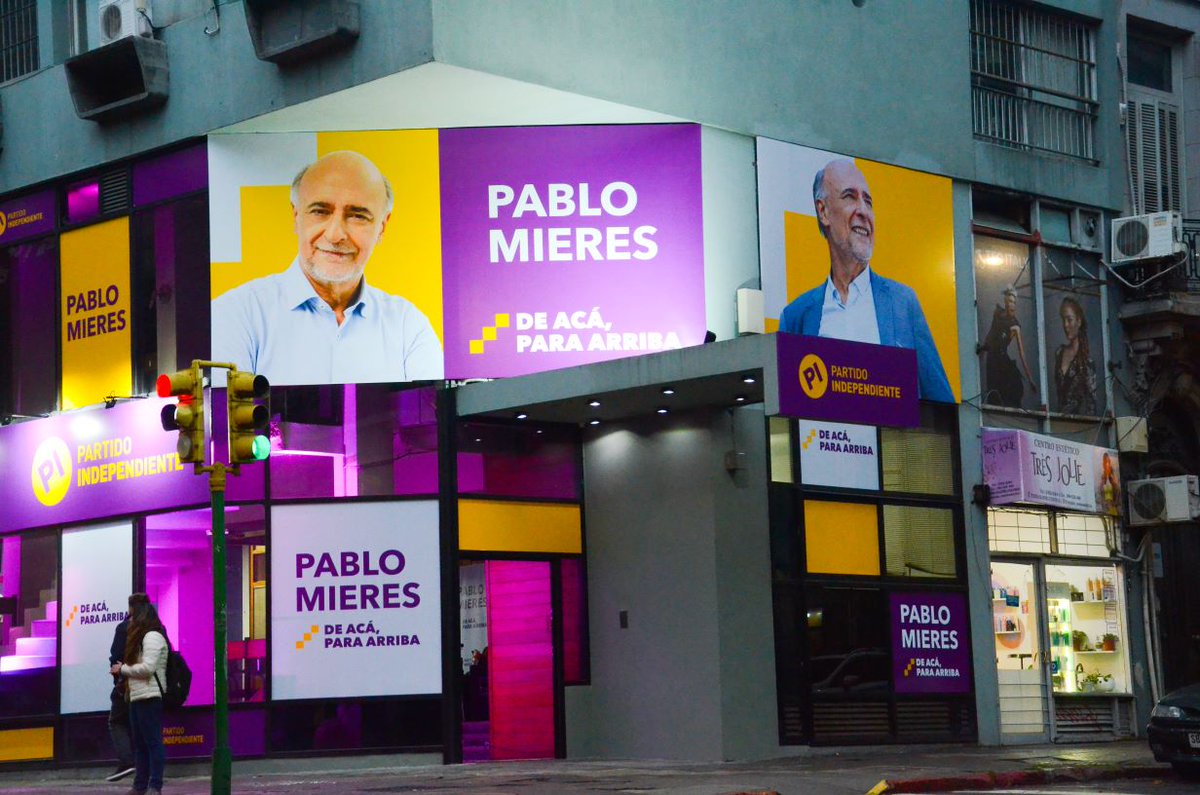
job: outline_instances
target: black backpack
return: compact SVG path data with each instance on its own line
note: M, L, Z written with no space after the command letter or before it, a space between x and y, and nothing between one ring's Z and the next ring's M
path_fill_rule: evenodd
M181 653L169 647L165 675L165 687L163 682L155 671L155 678L161 693L164 709L175 709L181 707L188 697L192 678L192 673Z

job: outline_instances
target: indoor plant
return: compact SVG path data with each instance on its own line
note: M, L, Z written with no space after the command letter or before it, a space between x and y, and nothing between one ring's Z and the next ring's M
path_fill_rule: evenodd
M1107 633L1102 636L1099 646L1104 651L1115 651L1117 636L1113 633Z

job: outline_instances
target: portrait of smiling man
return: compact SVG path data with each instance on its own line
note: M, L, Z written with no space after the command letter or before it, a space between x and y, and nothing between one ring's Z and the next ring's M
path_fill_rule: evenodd
M800 295L785 307L780 318L779 331L915 349L917 355L919 395L923 399L954 403L948 379L918 298L911 287L873 272L870 267L875 241L875 213L873 199L865 177L852 160L838 158L826 164L814 177L813 198L818 228L829 249L829 275L824 283Z
M390 182L370 160L357 152L337 151L324 156L301 170L293 181L290 196L298 253L287 270L245 283L212 301L212 358L265 376L274 384L314 384L435 380L443 377L443 356L440 341L426 316L405 298L386 293L368 284L366 272L372 253L385 232L395 201Z

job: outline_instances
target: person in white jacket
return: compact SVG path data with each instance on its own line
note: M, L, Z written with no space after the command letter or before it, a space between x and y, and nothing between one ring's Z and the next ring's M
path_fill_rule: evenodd
M129 703L129 719L134 752L135 774L133 785L127 795L161 795L165 765L165 749L162 736L163 710L162 689L165 685L168 650L166 631L153 605L145 594L134 594L129 597L129 622L124 661L112 664L111 673L125 677L127 688L126 697Z

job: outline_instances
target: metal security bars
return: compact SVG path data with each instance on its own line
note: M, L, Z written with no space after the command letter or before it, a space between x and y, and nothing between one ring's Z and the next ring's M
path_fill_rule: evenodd
M979 139L1019 149L1050 152L1095 162L1094 129L1097 112L1095 44L1094 31L1081 21L1032 7L994 0L971 0L971 70L974 135Z
M0 0L0 84L37 70L39 64L37 30L36 0Z

